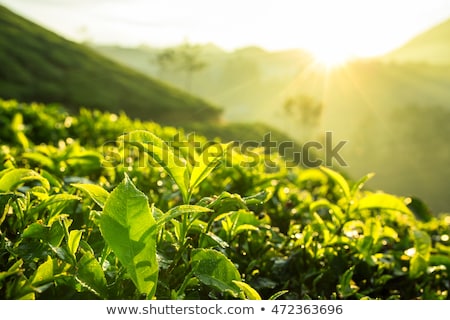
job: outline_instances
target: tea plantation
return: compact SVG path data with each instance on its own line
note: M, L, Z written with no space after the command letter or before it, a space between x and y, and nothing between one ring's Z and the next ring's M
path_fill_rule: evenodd
M237 144L214 141L173 128L131 119L126 116L82 109L77 115L70 115L57 106L0 101L0 299L449 299L450 214L429 214L424 203L417 199L368 190L363 186L372 173L354 181L327 167L307 168L287 166L282 157L259 149L241 150ZM267 167L268 156L272 165Z

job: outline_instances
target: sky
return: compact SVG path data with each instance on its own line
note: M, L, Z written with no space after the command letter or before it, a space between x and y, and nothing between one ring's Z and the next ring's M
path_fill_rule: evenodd
M186 41L193 43L213 43L229 51L246 46L255 45L270 50L276 50L296 48L305 49L325 59L343 59L351 57L369 57L385 53L400 46L419 33L445 20L450 18L450 0L258 0L229 0L225 1L207 0L11 0L0 0L1 4L35 22L74 41L87 41L103 44L112 44L124 46L147 45L161 47L176 45Z

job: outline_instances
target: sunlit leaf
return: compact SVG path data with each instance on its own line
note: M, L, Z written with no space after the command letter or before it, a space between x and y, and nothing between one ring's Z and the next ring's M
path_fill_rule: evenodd
M136 130L120 137L119 140L126 144L129 144L138 147L139 150L148 154L162 167L176 183L182 195L184 203L188 203L189 193L189 179L186 160L182 158L177 157L172 149L161 139L152 133L144 130Z
M147 197L133 185L132 181L126 176L122 183L117 186L107 199L100 220L100 228L104 239L126 269L132 280L140 292L152 298L155 292L158 278L158 265L156 251L156 237L157 229L155 225L155 221L149 207Z
M357 192L362 189L366 182L375 176L375 173L370 173L364 176L353 185L350 192L351 196L353 197L356 193Z
M103 208L106 201L109 195L108 191L105 190L105 189L98 185L90 184L72 184L72 186L85 192L102 208Z
M0 225L2 224L5 218L6 217L8 204L12 198L13 199L15 196L15 194L13 193L0 193Z
M201 155L197 156L195 160L195 164L192 170L190 177L189 186L189 190L192 192L205 178L209 176L214 169L219 165L227 148L227 145L219 144L213 144L204 150Z
M261 300L261 297L257 291L248 284L244 282L235 280L231 281L240 288L243 292L246 298L250 300Z
M341 189L345 198L349 200L351 195L350 194L350 188L348 183L346 179L339 173L333 170L326 167L320 167L321 170L327 174L330 179L336 183Z
M331 215L335 215L339 222L340 221L344 221L345 217L345 216L341 208L337 205L331 203L326 199L320 199L316 201L315 201L310 204L310 211L312 212L316 212L321 208L328 208Z
M410 265L409 274L411 278L418 278L427 271L429 259L430 259L431 245L431 238L426 232L418 230L413 230L414 240L414 245L415 251L414 255L410 261Z
M191 260L193 267L194 275L204 284L215 288L222 292L228 292L235 296L239 295L240 289L233 281L241 281L240 275L234 264L223 254L213 249L194 249Z
M54 266L55 262L51 257L47 257L47 259L44 263L40 264L38 268L35 272L31 278L31 282L33 286L38 287L50 282L53 282L54 278Z
M69 252L71 253L74 258L75 261L76 259L75 255L78 249L79 243L81 239L83 231L81 230L73 230L69 232L68 244Z
M268 300L276 300L280 297L284 295L290 291L287 290L283 290L276 292L276 293L271 296L270 296Z
M364 227L364 231L363 231L365 236L371 236L373 240L374 243L376 243L380 237L382 233L382 227L380 222L379 219L373 218L368 218L365 222Z
M398 211L412 216L412 213L401 199L393 195L382 193L373 193L366 196L359 201L358 208L360 210L371 210L375 209L386 210Z
M77 265L77 272L76 279L82 286L95 294L100 297L105 297L107 290L107 284L105 276L102 268L100 264L95 257L91 252L87 251L81 258Z
M344 272L344 274L340 276L339 283L337 287L338 291L339 294L341 298L347 298L355 294L359 289L355 284L352 279L354 272L354 267L351 267L351 268Z
M50 187L48 180L43 177L38 173L30 169L18 168L12 169L7 169L1 173L0 178L0 192L5 192L12 191L20 185L30 181L39 181L42 185L44 187L48 190Z
M45 167L51 169L55 168L54 167L54 163L52 159L46 155L43 154L39 152L26 152L22 154L22 158L30 160L35 163L40 165L41 167Z
M184 214L193 213L203 213L212 212L212 210L208 208L203 207L194 205L181 205L171 209L166 213L164 215L160 216L156 223L158 224L156 225L162 225L175 218Z
M420 255L414 255L411 259L410 261L409 276L414 279L419 277L425 273L428 267L428 262L425 258Z
M427 232L419 230L415 230L413 231L414 239L414 246L416 250L416 253L427 259L428 261L431 250L431 238Z

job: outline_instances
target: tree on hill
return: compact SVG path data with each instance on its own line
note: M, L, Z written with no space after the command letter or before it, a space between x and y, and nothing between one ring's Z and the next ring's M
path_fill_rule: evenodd
M155 61L159 68L160 74L165 71L171 68L185 73L185 88L187 91L191 91L193 74L205 68L207 64L204 60L201 59L201 46L192 44L186 41L178 47L172 48L168 48L163 50L157 54Z
M301 94L297 96L290 97L285 101L283 108L287 117L293 121L295 125L293 129L294 133L298 135L299 134L304 141L310 138L314 138L315 131L319 124L321 115L323 110L323 103L310 96Z

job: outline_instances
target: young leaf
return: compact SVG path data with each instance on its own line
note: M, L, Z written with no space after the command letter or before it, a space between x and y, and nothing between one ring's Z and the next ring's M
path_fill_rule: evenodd
M352 197L354 197L356 193L357 192L362 189L366 182L375 176L375 173L369 173L363 177L353 185L350 192Z
M288 290L283 290L276 292L276 293L271 296L270 296L268 300L276 300L283 295L289 292Z
M53 282L54 278L54 267L55 261L49 256L48 255L47 260L47 261L41 264L30 279L33 286L38 287L46 284L50 282Z
M156 236L157 230L154 219L149 207L147 197L133 185L132 181L126 176L122 183L119 184L110 195L105 204L103 212L100 218L100 229L105 240L117 257L121 263L126 269L132 280L140 292L146 294L148 298L152 298L156 289L158 274L158 265L156 251Z
M359 289L354 283L352 279L354 272L354 267L350 267L344 274L340 276L339 283L337 287L338 292L341 298L347 298L355 294Z
M186 213L201 213L212 212L212 210L208 208L200 206L192 205L181 205L171 209L165 214L158 219L156 223L158 226L162 225L175 218Z
M424 231L416 230L415 229L413 233L414 237L414 246L416 250L416 254L420 255L421 256L427 261L429 260L432 244L432 242L430 236Z
M69 233L68 244L69 252L70 252L75 261L76 261L76 257L75 255L78 249L79 243L80 242L83 231L79 230L73 230Z
M11 199L15 197L15 194L13 193L0 193L0 225L1 225L6 217L7 211L7 206Z
M250 300L261 300L261 296L259 294L256 290L246 283L241 281L233 280L232 282L240 288L243 292L246 298Z
M419 277L425 273L428 267L428 261L422 256L418 254L415 254L411 259L410 261L409 276L414 279L418 278Z
M6 271L0 271L0 283L6 278L10 276L18 274L22 272L23 271L22 268L23 262L22 260L18 260Z
M398 211L405 213L412 216L412 213L402 200L395 196L389 194L379 193L373 193L363 198L359 201L358 210L373 209L378 209Z
M106 279L104 273L100 264L96 259L94 255L90 251L86 251L80 260L77 265L77 271L76 280L84 287L95 294L100 297L106 297L107 288L106 290L107 284Z
M326 167L320 167L321 170L326 173L331 180L332 180L341 188L345 198L350 201L350 188L348 183L346 179L339 173Z
M178 186L182 196L184 203L188 203L189 199L189 180L187 168L187 163L185 159L177 157L169 146L161 139L152 133L144 130L136 130L120 137L119 140L125 143L138 147L141 151L146 153L152 157L157 163L165 169L165 170Z
M74 187L86 193L102 208L104 208L104 205L109 195L108 191L107 191L100 186L99 185L89 184L72 184Z
M194 249L191 260L193 265L194 275L204 284L215 288L222 292L228 292L235 296L239 295L240 289L233 281L242 281L239 272L233 263L223 254L213 249Z
M70 201L79 200L81 199L75 195L64 193L60 193L62 194L57 194L49 196L44 200L40 202L37 206L32 208L28 211L29 215L37 214L38 213L45 209L49 212L47 216L49 219L55 216L66 208L71 205Z
M374 244L376 243L382 234L383 229L379 219L375 218L368 218L365 222L364 229L363 231L365 236L371 236Z
M189 184L189 191L192 192L205 178L209 176L214 169L219 165L223 157L225 149L227 151L227 145L221 144L214 144L205 149L200 156L196 157L195 161L196 163L191 173Z
M49 190L50 186L48 180L43 177L38 173L30 169L20 168L16 168L12 169L8 169L2 172L0 176L0 192L5 192L12 191L18 186L28 181L39 181L45 189Z
M325 208L329 209L330 214L336 216L339 221L344 221L345 219L345 215L342 210L339 206L331 203L326 199L320 199L316 201L315 201L310 204L310 208L309 208L311 212L316 212L321 208Z

